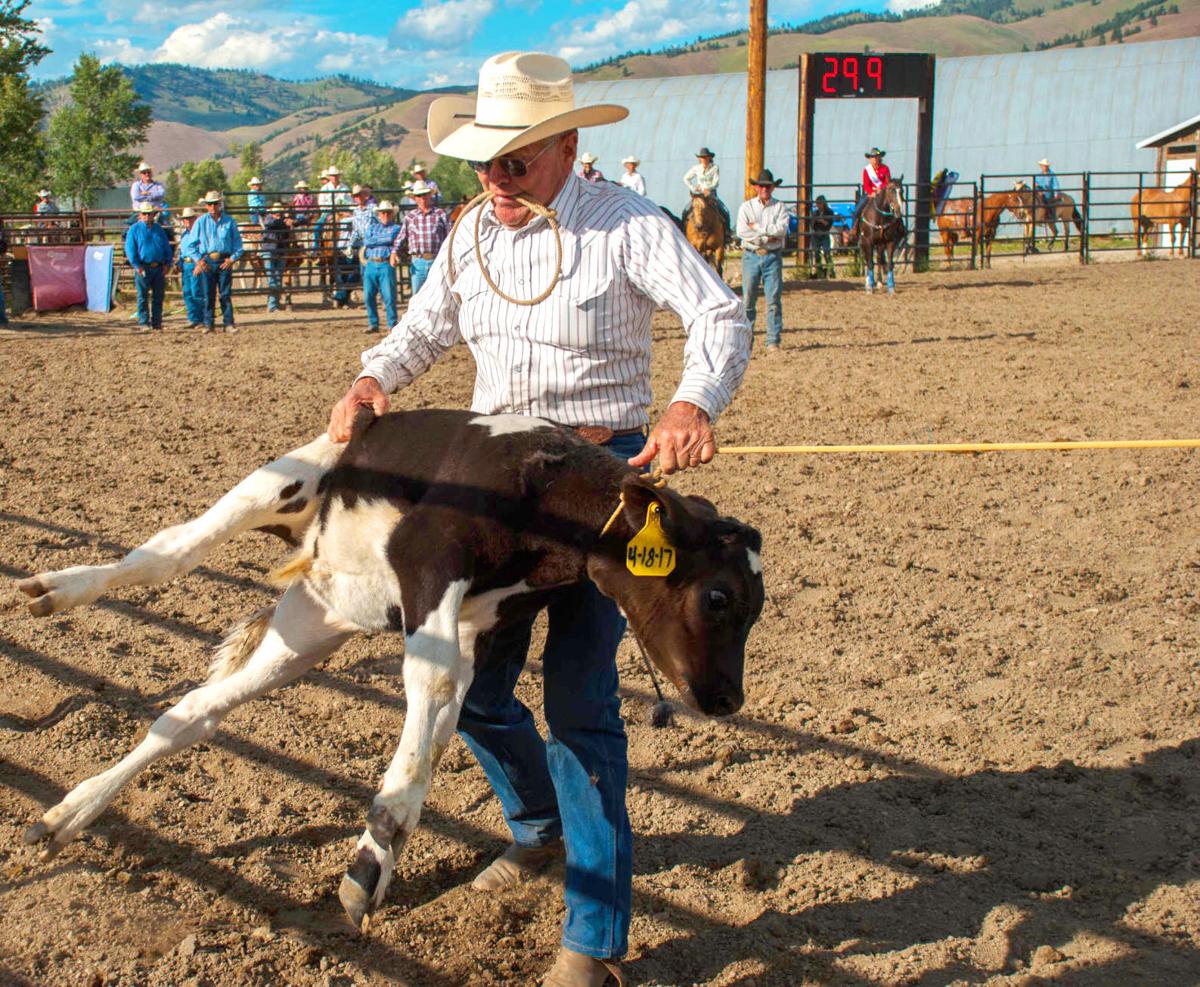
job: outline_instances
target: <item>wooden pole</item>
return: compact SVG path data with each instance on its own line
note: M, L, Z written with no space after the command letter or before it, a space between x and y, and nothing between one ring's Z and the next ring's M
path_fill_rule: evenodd
M744 199L752 197L754 190L750 183L764 166L766 58L767 50L767 16L768 0L750 0L748 52L747 113Z
M809 217L809 204L812 200L813 126L815 99L810 77L810 54L802 53L799 60L799 107L797 159L797 209L801 241L797 253L797 267L806 272L811 268L811 229Z
M924 269L928 268L928 262L931 210L931 194L934 99L935 57L931 55L925 57L927 63L925 92L918 102L917 139L916 208L913 235L913 247L914 265Z

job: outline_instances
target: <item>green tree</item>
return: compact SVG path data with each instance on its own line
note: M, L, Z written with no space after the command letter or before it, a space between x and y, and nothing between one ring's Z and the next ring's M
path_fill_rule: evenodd
M31 88L28 72L50 52L39 40L40 30L36 23L22 16L30 0L0 0L0 176L0 211L30 211L34 203L38 187L45 181L45 142L40 127L44 112L42 100Z
M169 198L168 202L174 205L182 206L193 205L210 190L229 191L229 184L223 167L218 160L212 158L197 162L187 162L182 165L179 172L179 185L178 202Z
M400 169L394 158L388 152L373 148L367 148L358 152L355 156L352 175L355 182L368 184L377 189L398 190L401 185Z
M232 149L239 157L239 169L232 178L231 183L232 189L236 191L248 191L250 179L256 177L263 178L264 166L261 144L251 142L240 146L235 144Z
M182 197L182 187L179 172L173 168L169 170L164 182L165 195L168 206L180 206L189 204Z
M464 160L446 157L441 157L430 170L429 176L438 183L443 203L470 199L481 191L481 186L475 173Z
M82 54L76 64L69 84L70 102L53 113L49 127L49 162L60 194L70 194L77 205L93 205L99 189L110 186L127 177L137 164L138 156L132 149L143 144L152 119L149 106L141 102L129 80L117 66L103 66L94 55Z

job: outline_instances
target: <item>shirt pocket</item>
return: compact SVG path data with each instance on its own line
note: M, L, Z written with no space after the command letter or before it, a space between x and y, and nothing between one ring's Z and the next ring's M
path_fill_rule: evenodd
M612 321L614 300L611 290L614 281L610 272L582 277L577 276L562 284L552 297L558 302L547 311L547 323L541 327L547 343L575 351L585 351L608 344L613 330Z

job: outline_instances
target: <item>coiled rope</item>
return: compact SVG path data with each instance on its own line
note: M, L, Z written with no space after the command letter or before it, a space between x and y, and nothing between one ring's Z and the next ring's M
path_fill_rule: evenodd
M563 253L561 238L555 210L520 194L513 197L532 212L548 221L555 238L556 256L554 273L549 285L537 296L528 300L514 298L499 288L490 276L482 255L480 240L480 227L484 204L497 196L495 190L485 190L468 202L453 224L448 239L447 252L448 278L452 285L456 278L453 247L455 235L463 219L475 209L474 240L474 252L482 276L490 289L502 299L512 304L523 306L533 306L546 299L561 278Z

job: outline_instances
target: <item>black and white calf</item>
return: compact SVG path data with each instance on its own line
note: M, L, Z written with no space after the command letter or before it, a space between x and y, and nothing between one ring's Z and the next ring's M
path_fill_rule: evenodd
M481 416L455 411L417 411L376 417L361 413L349 444L336 446L323 436L252 473L198 519L164 530L117 563L44 573L18 583L32 613L41 617L92 601L112 587L155 584L189 572L215 547L247 529L269 530L300 548L278 574L289 584L280 601L234 628L217 652L209 679L159 718L139 745L112 768L80 784L26 833L27 842L48 841L42 857L54 856L110 803L122 787L152 762L209 737L229 711L304 674L359 630L404 632L407 713L399 745L367 816L367 826L338 894L356 925L383 899L396 857L415 827L438 760L451 739L474 668L493 628L542 608L557 589L589 578L620 605L649 655L691 706L709 715L733 714L742 704L744 646L763 603L759 532L735 520L720 517L709 502L659 488L602 449L549 422L522 416ZM645 524L652 502L657 502L665 535L678 554L675 570L666 576L635 575L626 567L626 545Z

